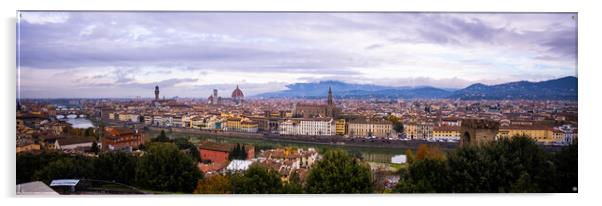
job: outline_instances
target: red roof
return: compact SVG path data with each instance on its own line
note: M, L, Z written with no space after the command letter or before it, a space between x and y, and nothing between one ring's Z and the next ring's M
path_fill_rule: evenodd
M110 134L112 136L119 136L124 135L133 134L136 132L132 129L120 127L110 127L106 129Z
M553 130L553 127L538 125L511 125L509 126L503 126L499 128L500 130L504 129L521 130Z
M233 90L231 97L232 95L232 98L240 97L244 97L244 96L243 92L239 89L238 84L236 88L234 91Z
M460 127L458 126L434 126L433 129L433 131L460 131Z
M219 163L209 163L211 164L198 163L197 166L201 172L202 171L203 173L219 171L220 170L227 167L229 162L225 161L227 162Z

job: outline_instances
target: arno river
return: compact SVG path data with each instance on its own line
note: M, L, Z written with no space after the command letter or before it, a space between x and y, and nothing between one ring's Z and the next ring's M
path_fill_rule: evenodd
M85 128L94 127L93 123L88 119L85 117L78 117L75 115L69 115L65 118L63 115L59 115L58 117L57 115L57 119L64 120L68 123L72 125L73 128Z
M67 121L66 122L72 125L73 128L86 128L93 127L93 125L91 121L89 119L85 118L78 118L74 119L67 119Z
M191 138L192 142L195 143L199 141L209 141L231 143L252 144L258 149L262 149L291 146L295 147L306 148L311 147L319 149L330 148L338 148L347 150L348 152L359 153L368 161L372 162L389 163L392 157L403 153L406 149L384 148L355 147L350 145L329 145L307 142L284 142L276 140L262 140L239 137L228 137L217 135L211 135L189 134L176 132L172 133L166 131L170 136L172 135L176 137ZM156 137L160 132L151 130L146 132L145 133L146 138L151 138Z

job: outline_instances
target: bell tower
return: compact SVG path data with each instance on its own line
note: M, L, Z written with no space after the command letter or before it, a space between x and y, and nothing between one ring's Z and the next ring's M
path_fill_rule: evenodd
M158 101L159 99L159 89L158 84L155 88L154 95L155 93L155 101Z
M326 115L330 117L334 117L335 115L335 108L333 100L332 91L330 87L329 86L328 97L326 108Z
M329 87L328 95L328 99L327 102L328 106L332 107L333 105L334 107L334 103L333 100L331 87Z

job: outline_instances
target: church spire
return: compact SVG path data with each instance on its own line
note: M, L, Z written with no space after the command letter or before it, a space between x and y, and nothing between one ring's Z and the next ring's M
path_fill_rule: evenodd
M329 85L328 98L327 102L329 106L333 106L334 103L333 100L331 87Z

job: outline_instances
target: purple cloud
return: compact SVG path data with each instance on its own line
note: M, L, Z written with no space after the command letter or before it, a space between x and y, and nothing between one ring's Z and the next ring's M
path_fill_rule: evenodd
M286 78L285 83L337 77L349 81L360 79L374 83L396 84L382 79L413 79L425 77L425 81L445 87L453 87L485 79L511 79L519 76L529 80L535 78L574 75L577 43L575 14L571 13L311 13L164 12L22 12L19 23L19 65L26 75L39 75L43 73L66 74L74 77L64 79L75 87L111 85L118 88L148 86L146 82L164 83L169 86L186 84L188 89L207 89L210 85L229 84L233 81L261 85L274 81L273 77ZM233 74L238 74L237 79L228 79ZM171 84L176 79L188 81ZM119 95L132 95L125 90ZM102 71L116 72L110 75Z

